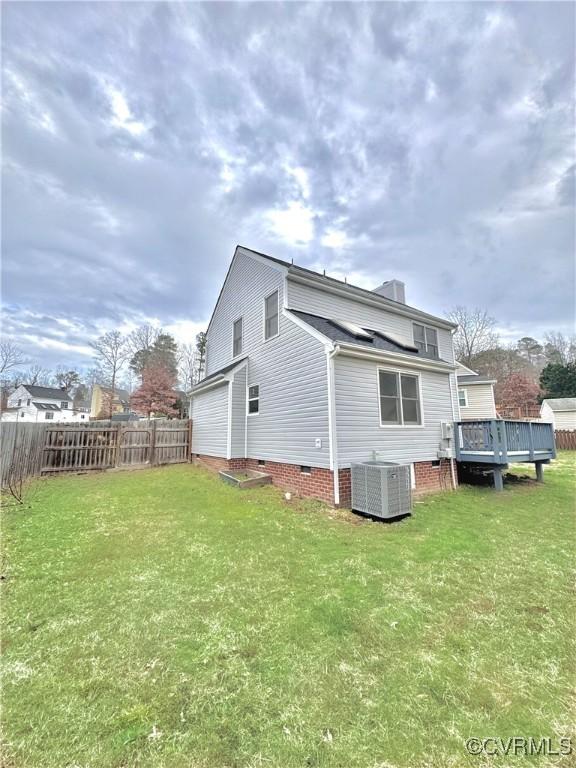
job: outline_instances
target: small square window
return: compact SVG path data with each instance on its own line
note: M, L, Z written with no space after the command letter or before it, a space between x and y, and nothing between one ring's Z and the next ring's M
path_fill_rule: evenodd
M66 410L68 407L68 402L66 401L62 401L60 404L61 409Z
M45 412L45 420L51 420L55 417L54 416L53 412L47 411L49 412Z
M431 462L431 466L434 468L439 468L440 464L440 460L434 460Z
M265 460L260 460L262 459L258 460L258 466L265 466L266 463Z
M312 468L309 466L302 465L300 468L301 475L302 474L310 475L312 472Z

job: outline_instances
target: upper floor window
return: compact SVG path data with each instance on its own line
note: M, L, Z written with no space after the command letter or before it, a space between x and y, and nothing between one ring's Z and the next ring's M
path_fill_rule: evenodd
M233 323L233 357L239 356L242 352L243 346L243 318L240 318Z
M248 394L248 414L259 414L259 385L253 385L249 387Z
M414 331L414 343L420 353L424 354L430 357L439 358L438 337L437 330L430 327L414 323L413 327Z
M20 407L22 402L22 400L20 399L18 399L17 406Z
M389 425L422 425L422 412L420 400L419 381L418 376L383 370L379 370L379 384L380 422L382 426Z
M264 326L264 336L266 340L278 335L279 331L279 316L278 312L279 308L279 294L277 290L265 299Z
M27 398L27 406L30 406L31 402L31 401L30 397L28 400Z
M459 406L462 407L467 407L468 405L467 392L465 389L459 389L458 392L458 398Z
M68 402L66 401L62 401L60 404L61 409L65 409L64 410L68 408Z

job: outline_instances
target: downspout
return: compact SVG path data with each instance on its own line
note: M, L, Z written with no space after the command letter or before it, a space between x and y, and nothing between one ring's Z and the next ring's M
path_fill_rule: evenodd
M337 344L331 351L326 350L327 354L328 405L330 467L333 472L333 485L334 503L337 508L340 502L339 485L338 453L337 448L336 413L335 400L334 371L334 359L340 352L340 348Z

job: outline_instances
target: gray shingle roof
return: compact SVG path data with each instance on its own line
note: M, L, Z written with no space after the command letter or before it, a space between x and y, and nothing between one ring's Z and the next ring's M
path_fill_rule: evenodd
M198 390L219 377L224 376L235 368L246 359L247 355L243 357L238 359L224 367L214 372L200 381L192 389L192 393Z
M67 400L71 399L69 393L62 389L52 388L33 385L28 385L24 384L23 386L32 397L41 397L50 399Z
M346 330L333 320L290 308L290 312L324 335L332 341L354 344L366 348L405 354L425 359L437 359L396 342L389 338L383 333L367 327L364 329L374 334L371 340L358 337Z
M489 383L493 383L495 380L489 376L479 375L471 375L466 374L462 375L457 375L457 380L459 384Z
M37 409L43 411L61 411L60 407L55 404L41 403L33 402L32 405Z
M547 403L550 408L554 411L576 411L576 398L556 398L552 399L544 399L543 403Z

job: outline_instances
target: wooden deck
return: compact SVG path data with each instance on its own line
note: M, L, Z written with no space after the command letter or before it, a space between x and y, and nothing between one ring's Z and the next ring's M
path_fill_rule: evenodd
M455 440L456 460L461 463L481 465L490 465L494 472L494 480L497 491L502 489L502 470L512 463L530 462L535 464L538 481L543 479L542 465L556 457L554 433L552 425L544 422L490 419L460 422L455 423Z

